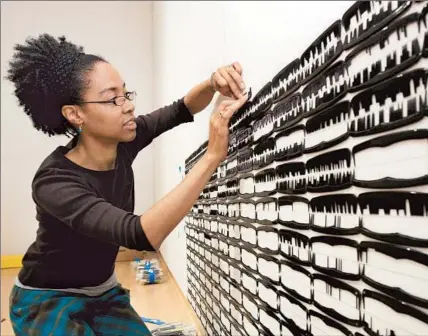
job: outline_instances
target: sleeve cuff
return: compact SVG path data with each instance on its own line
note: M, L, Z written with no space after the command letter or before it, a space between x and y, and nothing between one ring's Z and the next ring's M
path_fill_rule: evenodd
M193 122L194 120L194 116L185 104L184 101L184 97L182 97L178 102L178 112L177 116L179 121L182 122Z
M151 251L149 252L156 251L156 250L151 244L146 235L140 223L140 216L138 216L138 225L136 225L136 237L137 245L134 250L141 251Z

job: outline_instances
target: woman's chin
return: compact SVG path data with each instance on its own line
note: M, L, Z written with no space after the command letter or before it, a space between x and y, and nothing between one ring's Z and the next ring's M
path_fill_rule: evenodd
M124 135L121 140L121 142L129 142L133 141L136 137L136 130L131 130L127 131Z

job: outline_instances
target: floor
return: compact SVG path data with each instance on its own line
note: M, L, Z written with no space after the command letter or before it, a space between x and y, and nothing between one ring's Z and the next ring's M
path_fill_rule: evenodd
M187 324L192 324L196 327L198 335L204 335L203 328L184 295L178 286L164 262L161 256L156 254L148 256L148 258L157 258L165 274L165 282L158 284L145 286L137 283L135 279L135 272L130 262L116 262L116 271L119 282L125 287L131 290L131 303L140 315L146 317L159 319L166 322L181 322ZM5 336L14 336L8 316L8 304L9 294L19 269L1 269L1 318L7 319L1 325L1 330L0 335ZM154 325L146 324L151 330L157 327Z

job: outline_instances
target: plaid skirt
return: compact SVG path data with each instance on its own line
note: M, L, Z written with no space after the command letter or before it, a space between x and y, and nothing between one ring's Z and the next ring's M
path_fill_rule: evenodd
M149 330L130 303L129 290L119 285L100 296L92 297L79 294L48 290L31 290L21 288L15 285L10 295L10 318L16 336L104 336L151 335Z

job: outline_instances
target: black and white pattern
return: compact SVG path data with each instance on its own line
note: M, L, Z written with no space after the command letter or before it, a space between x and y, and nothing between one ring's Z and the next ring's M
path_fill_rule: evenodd
M278 229L270 226L262 226L257 228L257 244L258 249L267 254L276 255L279 251L279 238Z
M252 120L251 109L251 103L248 97L247 103L231 117L230 124L230 131L233 133L240 129L242 128L240 127L245 127L249 126Z
M232 303L230 307L230 316L231 316L233 320L232 323L232 327L236 324L238 327L242 325L242 313L240 307L234 303ZM236 334L236 332L232 334Z
M283 131L279 133L275 136L275 144L274 157L275 161L284 161L293 159L302 155L304 150L305 144L305 129L303 125L300 125L291 129Z
M271 137L264 139L257 144L254 148L253 153L253 170L261 169L273 163L275 155L275 139Z
M219 260L220 264L219 262L220 269L224 270L226 273L228 270L228 265L225 265L226 259L224 259L223 257L228 255L229 253L229 247L228 242L225 236L221 235L220 234L218 239L219 245L219 251L223 254L219 254L219 258L223 258L223 263L222 264L222 260Z
M272 99L271 95L272 91L271 82L268 82L265 86L261 88L259 92L255 95L252 101L253 102L252 109L252 118L256 119L270 108L272 104Z
M241 222L229 220L229 240L230 240L235 244L239 244L239 242L241 238Z
M278 296L276 286L275 286L268 280L265 279L263 280L258 281L258 297L261 302L276 312L278 309ZM276 265L277 269L280 266Z
M281 331L281 323L278 318L278 317L274 311L269 307L259 308L259 321L261 326L266 334L270 336L280 335Z
M299 83L302 84L306 82L314 76L315 76L329 65L339 56L342 51L341 30L341 21L337 20L318 37L301 56L301 65L298 73Z
M396 244L424 247L428 247L428 194L423 193L392 191L361 193L358 198L359 211L361 215L361 231L368 237L379 240Z
M219 199L223 200L224 199L227 197L227 190L226 181L223 181L217 184L218 188L217 189L218 193L217 194Z
M253 144L253 130L252 126L248 126L248 127L241 129L238 130L236 135L237 141L237 149L239 150L244 149Z
M229 134L229 143L228 154L228 158L231 156L236 154L238 144L237 141L237 132L236 132Z
M226 203L220 203L219 201L218 206L218 215L221 217L227 217L228 213L228 204Z
M253 248L257 247L257 227L252 224L243 222L240 226L240 233L241 241L245 246L247 248Z
M255 296L256 294L257 296L257 279L250 273L246 271L243 271L242 274L242 288L243 288L251 294Z
M302 331L299 329L293 324L285 322L282 322L281 327L281 335L286 336L298 336L302 335Z
M371 336L380 335L384 336L395 335L422 335L426 334L428 322L428 315L418 309L375 291L367 290L362 291L362 298L364 309L364 313L362 316L364 324L364 330Z
M416 1L358 1L338 20L329 27L297 58L289 62L251 98L231 117L228 156L214 172L185 219L188 298L208 335L241 336L313 336L339 335L354 336L428 335L428 224L428 4ZM207 140L185 160L186 175L207 150Z
M421 22L421 25L424 25L425 32L423 48L422 54L424 57L428 57L428 31L426 30L428 25L428 5L426 5L422 11L421 14L420 18Z
M358 327L362 325L362 321L360 320L361 298L361 294L358 289L353 287L345 282L316 272L313 276L314 305L330 317L352 326Z
M239 262L241 261L240 246L239 247L238 243L234 243L233 241L229 239L229 257L232 259L228 261L230 262L228 263ZM237 280L236 280L236 281L240 282Z
M249 316L251 318L257 321L259 316L258 305L256 301L254 296L247 292L246 291L243 295L243 307L246 312Z
M278 222L288 227L296 229L309 229L310 224L310 220L309 201L303 197L299 196L282 196L278 198L279 215L278 213Z
M353 167L351 163L351 151L348 149L340 149L332 151L317 156L307 161L306 168L307 190L311 192L324 192L344 189L350 187L353 179Z
M253 157L253 152L252 148L248 148L242 150L238 152L238 172L241 173L246 173L252 171L253 167L253 161L252 163Z
M427 76L428 72L422 69L418 69L407 73L399 75L387 81L381 83L356 95L351 102L351 107L350 134L355 137L379 133L385 131L391 130L405 125L410 124L422 119L427 109L428 85Z
M238 179L236 176L235 178L231 178L226 181L225 186L226 188L225 192L226 198L231 199L233 199L237 197L239 188Z
M275 103L283 99L295 91L299 87L299 81L300 59L297 58L289 64L284 67L272 80L272 99Z
M243 128L247 127L250 123L252 119L251 110L252 112L252 107L253 105L251 100L252 96L252 90L250 87L248 90L248 98L246 103L237 111L232 116L230 122L231 127L230 128L232 133L241 128Z
M230 266L230 268L229 272L231 280L232 280L237 283L236 284L240 285L241 283L241 274L240 263L232 263L228 266Z
M281 274L280 278L282 287L286 292L304 302L308 303L312 303L312 289L311 291L312 276L311 272L307 270L303 267L296 264L292 262L281 260Z
M312 336L338 335L345 336L353 336L352 332L348 330L345 326L335 320L328 317L313 310L309 310L308 314L309 326L308 330L308 334Z
M351 235L359 233L360 229L360 217L358 211L358 204L357 197L353 194L332 194L313 198L310 202L311 214L311 230L322 233L338 235Z
M276 224L278 217L278 203L276 198L270 197L267 197L259 199L255 202L256 222L263 225L267 225Z
M380 242L365 241L360 243L360 248L362 252L362 260L364 264L362 279L371 286L399 300L428 308L428 292L424 289L428 280L428 254L423 253L409 248L404 248Z
M275 119L274 118L274 114L271 112L267 112L269 113L264 114L260 119L255 121L253 125L253 140L255 143L261 141L269 136L273 132L274 128Z
M280 265L278 260L272 256L266 255L259 255L258 258L258 267L257 265L259 275L264 278L267 282L272 284L279 285L280 281ZM275 292L275 287L272 287L272 291ZM260 285L258 292L260 297ZM272 307L276 309L273 305Z
M226 177L227 167L227 161L222 161L224 162L221 162L217 169L217 176L219 182L224 181Z
M304 265L310 265L311 261L310 243L309 238L305 235L297 231L281 229L279 231L280 253L282 256L294 262Z
M341 279L354 280L360 280L359 255L359 245L357 241L351 239L334 236L318 236L310 239L311 249L311 255L312 267L316 270L325 274Z
M310 153L326 149L345 141L349 137L350 105L348 101L343 101L323 111L307 120L306 125L306 132L304 152L306 153Z
M276 193L276 185L277 177L276 172L274 168L269 168L261 171L255 175L254 182L255 182L254 187L254 196L262 197L270 195Z
M292 126L301 121L303 117L303 106L302 97L300 93L298 93L285 98L276 104L273 110L273 114L274 128L275 131L280 131ZM269 127L266 128L269 130Z
M303 115L305 117L311 116L335 103L345 95L347 91L347 79L348 77L346 64L342 61L339 61L318 76L306 86L302 93Z
M257 271L258 269L257 254L254 252L250 250L244 248L242 249L241 250L241 260L244 267L250 272Z
M251 320L251 316L247 314L246 313L243 317L243 328L248 336L251 335L256 335L256 336L260 335L259 332L259 330L256 322L252 319Z
M216 184L211 184L213 185L209 186L208 192L209 190L209 198L212 199L216 199L218 195L218 186Z
M354 185L365 188L387 188L408 187L427 184L428 180L428 148L427 142L428 136L428 128L419 130L398 132L371 139L354 147L353 154L355 161L355 170L353 182Z
M353 4L344 14L342 18L342 40L344 48L347 49L355 45L381 29L392 20L404 11L411 5L411 1L368 1L360 2L358 1Z
M234 155L228 158L226 162L226 177L229 178L234 177L237 173L238 169L237 164L237 156L235 153Z
M285 333L286 335L290 335L294 336L301 335L305 333L307 329L307 318L308 310L304 304L295 298L291 295L281 290L278 292L279 298L279 312L281 316L286 322L289 333Z
M242 293L240 289L232 283L230 285L230 294L231 298L235 301L236 304L241 305L242 303Z
M251 173L247 173L245 174L241 174L239 178L239 196L243 198L251 197L254 195L255 189L255 178L253 174Z
M349 91L355 91L377 83L387 78L392 76L416 63L422 55L424 37L428 30L426 26L420 22L420 15L417 13L413 13L397 21L386 29L373 36L347 56L345 61L348 65L348 74L349 78L348 87Z
M239 216L241 220L252 223L256 221L256 203L257 202L252 199L241 199L239 204L240 214Z
M290 194L302 194L306 192L307 186L307 181L306 174L305 163L301 162L294 162L292 163L288 163L282 164L276 167L276 174L277 190L279 193Z

